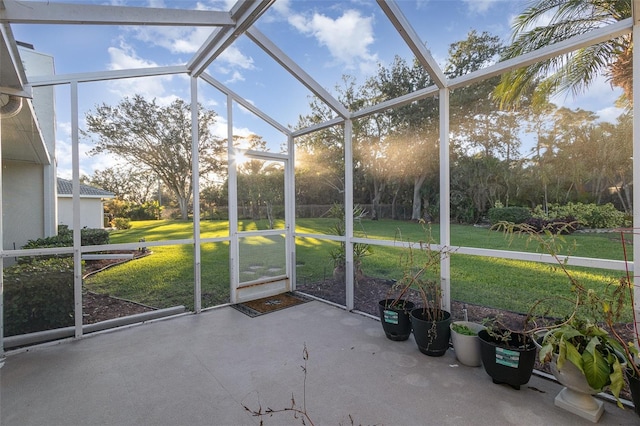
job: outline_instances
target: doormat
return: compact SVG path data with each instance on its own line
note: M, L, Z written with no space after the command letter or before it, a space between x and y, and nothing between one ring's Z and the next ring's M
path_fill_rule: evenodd
M242 303L231 305L235 309L251 317L255 317L258 316L307 302L313 299L296 293L288 292L277 295L254 300Z

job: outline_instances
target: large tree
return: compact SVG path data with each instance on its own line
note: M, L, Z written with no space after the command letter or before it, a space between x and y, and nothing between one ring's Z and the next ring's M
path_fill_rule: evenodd
M423 218L423 186L432 172L437 171L439 139L438 134L438 101L434 98L428 98L406 104L387 112L388 120L386 124L389 128L385 131L389 145L385 154L397 158L397 162L391 166L391 176L396 180L401 176L412 183L413 187L412 206L412 220L418 220ZM395 57L394 61L389 68L380 67L377 75L368 83L379 96L379 102L391 99L431 86L434 82L426 71L416 59L410 64L400 57Z
M237 186L238 208L242 210L241 217L248 217L254 220L262 219L263 210L269 222L269 228L274 229L276 219L282 219L284 214L284 166L279 162L245 158L237 165ZM247 137L236 137L236 141L241 141L251 150L268 151L266 142L259 136L252 134Z
M340 124L327 128L296 138L296 202L329 204L334 202L343 203L345 190L344 137L344 126ZM358 88L353 78L345 75L342 79L341 85L336 85L335 89L338 94L338 100L350 110L355 111L364 106L366 88L362 87ZM335 118L335 112L314 96L310 101L311 114L299 117L297 128L302 128L327 121ZM365 120L354 120L353 125L354 156L357 157L362 150L358 149L358 145L364 140L370 137L369 123ZM353 162L356 169L362 164L356 157ZM353 198L358 200L359 194L355 193ZM307 186L300 185L303 181Z
M485 156L499 157L508 160L519 158L520 141L518 135L521 118L516 112L505 113L499 110L491 95L500 81L500 77L494 77L471 85L453 90L451 97L451 123L452 139L455 149L460 150L468 155L481 153ZM466 39L451 44L449 48L449 58L444 71L447 77L451 79L462 76L481 69L495 63L503 49L500 39L486 32L479 33L474 30L470 30Z
M101 170L95 170L91 176L85 176L81 177L82 183L98 187L108 191L113 192L118 199L141 204L152 200L153 196L157 194L158 183L157 176L145 168L135 167L128 164L119 166L106 168Z
M191 117L190 104L181 99L177 99L167 106L158 105L155 100L149 101L137 94L130 98L126 97L116 106L102 105L86 115L87 130L98 138L90 154L111 153L121 157L133 165L138 164L148 168L154 174L175 194L183 219L187 219L192 193L193 178L192 173L192 154ZM217 117L215 112L198 106L198 139L197 150L199 154L199 170L201 175L218 172L223 168L222 153L225 147L224 140L215 137L210 130Z
M534 91L542 100L550 94L570 91L575 94L583 92L593 83L597 76L603 74L614 85L624 89L623 101L632 104L632 36L628 34L543 61L504 74L496 93L502 104L517 104L529 92ZM513 58L590 31L597 28L631 17L631 0L537 0L516 17L513 26L513 40L505 51L504 59Z

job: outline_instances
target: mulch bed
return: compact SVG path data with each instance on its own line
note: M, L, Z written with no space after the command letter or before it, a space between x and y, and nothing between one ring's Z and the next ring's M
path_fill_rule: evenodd
M151 311L155 310L155 308L104 294L100 294L84 290L82 299L83 305L83 324L91 324L107 320ZM123 263L123 259L103 259L99 260L85 260L84 264L83 277L93 274L112 266ZM133 254L134 259L148 255L150 252L135 250L129 251L109 251L110 254L120 253L129 254Z
M82 303L83 301L83 324L91 324L111 319L128 316L141 313L152 311L156 309L133 302L106 295L87 291L83 293Z
M354 306L356 310L378 317L378 301L394 296L392 288L394 281L369 277L363 277L358 280L354 287ZM465 320L465 308L467 320L482 323L483 319L494 317L500 314L505 323L515 328L524 321L525 315L518 313L500 310L458 301L451 301L451 310L452 320ZM301 285L297 284L297 290L345 306L345 284L336 280L325 280L323 281ZM411 290L405 298L413 302L418 306L422 304L419 294Z

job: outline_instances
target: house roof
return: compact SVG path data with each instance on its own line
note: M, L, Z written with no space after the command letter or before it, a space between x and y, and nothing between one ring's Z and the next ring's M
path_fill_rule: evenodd
M115 197L115 193L98 188L82 184L80 184L80 197L85 198L111 198ZM60 178L57 178L57 186L58 196L67 197L72 197L72 181Z

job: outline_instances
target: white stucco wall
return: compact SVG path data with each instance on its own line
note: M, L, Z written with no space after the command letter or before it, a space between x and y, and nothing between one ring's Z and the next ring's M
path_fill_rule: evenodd
M3 247L7 249L20 249L28 240L44 237L44 225L43 170L42 165L19 162L13 162L5 161L3 165L2 177L3 223Z
M46 165L42 165L43 169L42 178L43 182L42 191L38 196L43 198L42 211L43 219L42 236L51 236L57 234L57 201L56 186L57 171L55 157L56 122L55 109L55 91L54 86L33 88L33 106L43 139L52 162ZM23 63L24 71L27 76L38 75L55 75L54 58L50 55L21 46L17 47Z
M81 198L80 203L80 215L81 227L94 228L103 228L104 212L102 202L100 198ZM73 202L71 197L58 197L58 224L68 225L69 229L73 229Z
M41 133L52 164L43 164L40 158L34 156L33 161L14 161L2 159L2 215L3 225L2 242L5 249L20 249L27 241L57 234L55 143L55 126L54 93L52 88L42 89L34 87L32 104ZM18 47L26 75L45 75L54 73L52 56L37 53L30 49Z

